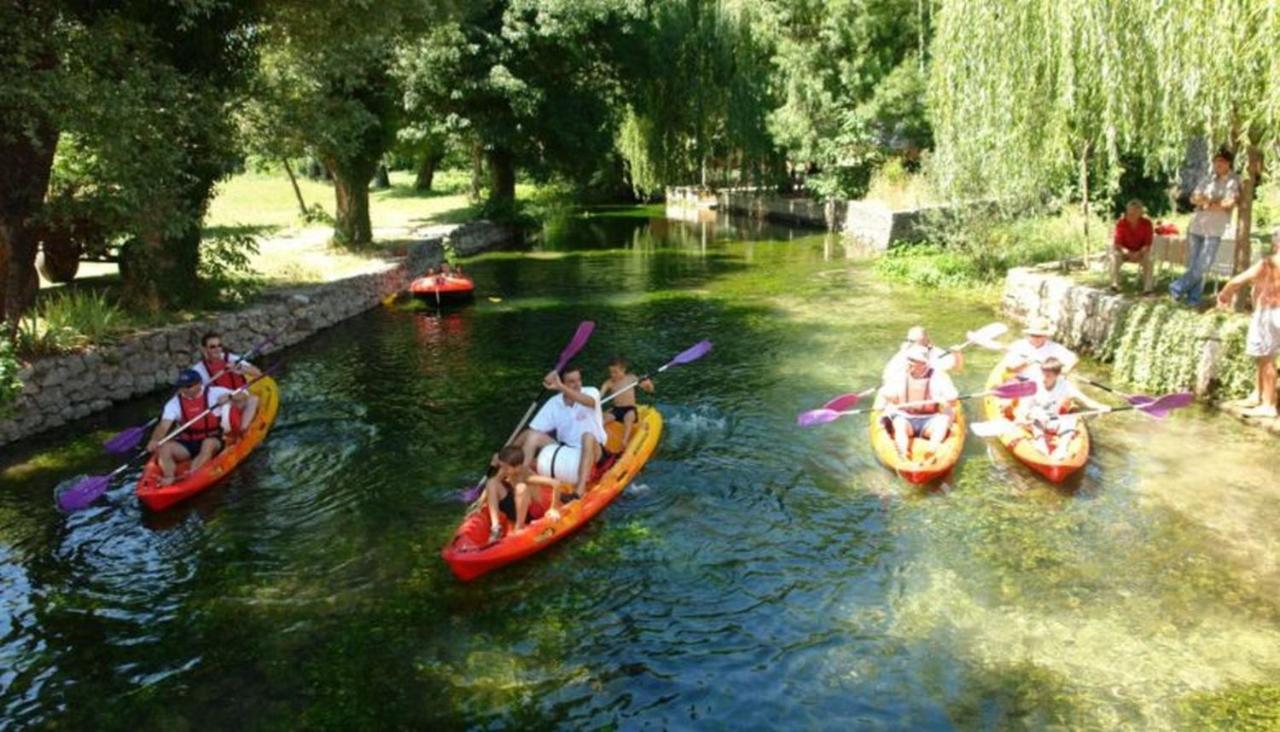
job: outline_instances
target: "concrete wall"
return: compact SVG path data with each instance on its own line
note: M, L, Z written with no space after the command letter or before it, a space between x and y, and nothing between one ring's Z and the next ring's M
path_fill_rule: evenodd
M462 256L505 245L518 233L514 229L481 221L437 230L438 234L414 243L402 259L387 262L381 270L319 285L273 290L245 310L213 316L188 324L174 325L138 333L117 342L66 355L39 359L19 372L23 387L10 418L0 420L0 445L59 426L124 401L156 391L169 389L177 370L196 362L199 336L208 331L221 332L226 343L238 350L248 349L272 333L283 333L265 352L271 352L297 343L318 332L377 305L386 295L403 290L412 279L441 261L445 243Z

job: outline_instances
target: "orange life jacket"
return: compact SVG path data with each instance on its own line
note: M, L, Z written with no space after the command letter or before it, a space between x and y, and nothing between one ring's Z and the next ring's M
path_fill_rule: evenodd
M202 362L209 376L215 378L206 386L218 386L233 390L239 389L247 383L247 379L242 375L231 370L226 361L213 361L203 360Z
M209 412L198 419L180 434L178 438L185 441L196 442L211 437L221 437L221 431L220 420L214 412ZM193 399L188 399L180 394L177 395L180 407L182 424L188 423L210 407L207 391L203 391L200 397Z

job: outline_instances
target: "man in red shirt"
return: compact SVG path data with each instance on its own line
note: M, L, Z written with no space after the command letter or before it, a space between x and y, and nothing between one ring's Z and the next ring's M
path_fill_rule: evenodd
M1116 223L1111 254L1111 286L1114 291L1119 289L1121 268L1124 263L1137 263L1141 265L1143 294L1149 294L1153 288L1153 262L1152 251L1154 231L1152 223L1144 214L1144 204L1136 199L1127 203L1125 213Z

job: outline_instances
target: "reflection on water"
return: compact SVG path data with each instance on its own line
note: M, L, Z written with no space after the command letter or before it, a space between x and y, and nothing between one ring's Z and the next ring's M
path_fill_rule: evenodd
M468 264L479 288L476 305L443 315L381 308L335 328L288 353L281 418L264 446L223 485L168 513L143 516L125 483L88 511L67 518L53 511L51 487L70 476L112 467L95 446L104 434L146 419L161 399L144 400L6 452L0 489L0 727L51 724L80 727L279 726L357 727L696 726L795 727L1190 726L1216 704L1261 715L1280 675L1280 510L1273 440L1193 409L1158 424L1129 412L1095 421L1096 455L1068 489L1046 486L992 447L971 437L954 479L941 489L913 489L873 462L859 418L799 431L793 416L835 394L871 386L908 325L926 321L943 344L994 318L990 306L942 294L893 289L873 279L859 255L820 233L726 219L690 224L649 218L650 210L620 208L552 221L535 252L489 254ZM453 581L437 553L465 508L456 499L537 392L538 379L582 318L599 324L581 359L590 383L604 380L607 358L618 351L648 371L703 337L716 341L707 359L663 374L652 399L667 418L663 444L635 483L597 520L545 555L466 586ZM995 356L973 351L961 388L977 388Z

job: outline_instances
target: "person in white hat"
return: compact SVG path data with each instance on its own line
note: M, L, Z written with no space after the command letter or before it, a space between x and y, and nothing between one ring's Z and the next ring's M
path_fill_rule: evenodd
M928 349L930 361L933 368L948 372L959 371L963 366L963 353L938 347L933 344L924 327L918 325L910 328L900 349L888 362L882 372L882 384L896 380L906 373L908 365L906 355L907 351L914 346L919 345Z
M1050 358L1055 358L1061 363L1063 374L1068 374L1074 369L1079 360L1078 356L1069 349L1051 339L1053 331L1046 320L1037 318L1031 321L1024 330L1024 338L1012 343L1007 350L1003 362L1006 370L1020 377L1035 379L1039 378L1039 366Z
M954 404L959 395L952 381L945 371L931 365L929 348L916 344L907 349L905 355L907 366L906 371L885 382L878 395L878 403L891 423L896 446L903 457L908 458L912 438L923 437L929 441L928 455L934 454L947 436L953 422Z

